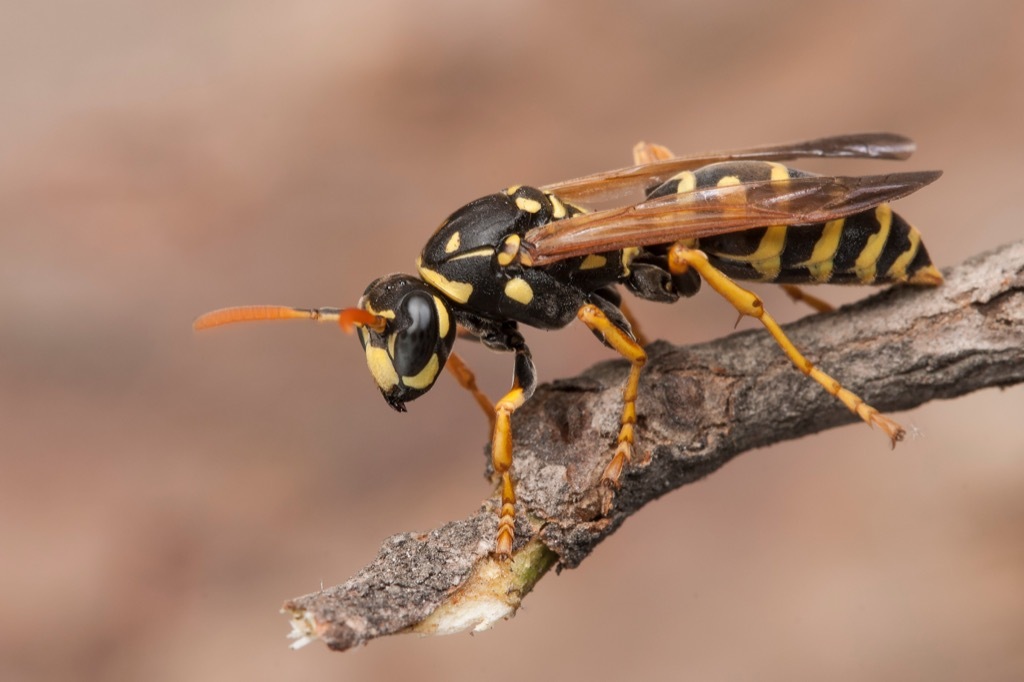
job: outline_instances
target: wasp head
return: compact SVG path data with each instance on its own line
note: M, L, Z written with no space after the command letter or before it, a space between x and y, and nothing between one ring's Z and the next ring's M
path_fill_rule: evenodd
M405 403L426 393L436 381L451 351L456 334L456 325L445 298L431 286L412 276L397 274L377 279L368 286L357 306L374 316L376 323L358 325L359 338L365 350L368 368L388 404L398 411L405 411Z
M199 330L240 322L301 319L337 323L347 332L357 328L371 374L389 405L399 411L405 411L405 402L415 399L429 390L447 361L456 335L456 325L445 297L429 284L409 275L389 275L370 283L356 308L299 308L275 305L256 305L225 308L205 313L194 321L193 328Z

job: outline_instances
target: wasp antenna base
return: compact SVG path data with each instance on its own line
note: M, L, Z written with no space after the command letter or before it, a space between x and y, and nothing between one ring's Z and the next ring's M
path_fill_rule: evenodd
M385 318L379 315L374 314L362 308L349 308L342 310L334 310L334 315L331 319L337 321L343 330L347 333L351 333L355 326L364 326L369 327L379 332L383 332L386 322Z

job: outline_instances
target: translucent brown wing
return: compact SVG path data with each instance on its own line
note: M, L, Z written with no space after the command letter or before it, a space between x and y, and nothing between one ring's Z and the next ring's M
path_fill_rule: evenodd
M940 170L856 177L816 176L764 181L697 189L689 192L670 195L630 206L582 214L527 231L520 250L524 263L539 266L573 257L631 247L672 243L679 240L705 237L764 226L819 223L847 216L905 196L932 182L941 175Z
M813 140L732 151L705 153L674 158L662 161L590 175L542 187L569 202L594 205L634 203L642 199L644 190L652 185L660 184L681 171L694 169L712 163L735 160L785 161L800 158L863 158L899 160L909 158L916 146L910 138L890 133L868 133L826 137Z

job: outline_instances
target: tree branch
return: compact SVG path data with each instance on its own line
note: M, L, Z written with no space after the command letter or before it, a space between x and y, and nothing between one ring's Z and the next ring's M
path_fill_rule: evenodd
M473 515L426 533L407 533L387 539L375 560L347 583L286 602L283 611L291 615L296 648L318 638L340 651L379 636L408 631L445 633L484 628L514 613L522 598L553 564L574 568L633 512L666 492L702 478L744 451L855 421L856 417L790 364L763 330L755 329L701 345L680 348L660 341L651 345L637 405L639 450L650 452L649 460L628 467L609 516L600 515L602 491L598 483L619 426L622 385L629 367L623 360L604 362L575 377L543 386L515 416L515 472L520 503L514 561L500 562L491 557L497 517L494 497ZM1024 240L974 258L946 273L947 283L933 290L898 286L834 313L813 315L786 327L787 334L820 365L883 412L908 409L936 399L954 397L987 387L1012 385L1024 380Z

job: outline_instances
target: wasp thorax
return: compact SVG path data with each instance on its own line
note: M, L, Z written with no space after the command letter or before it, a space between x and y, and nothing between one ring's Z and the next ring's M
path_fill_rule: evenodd
M404 403L420 396L431 388L443 368L454 342L456 327L445 299L433 287L412 276L396 274L379 279L369 284L358 306L386 321L382 332L367 326L359 327L359 337L365 351L369 370L387 402L396 410L405 411Z

